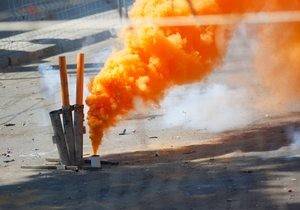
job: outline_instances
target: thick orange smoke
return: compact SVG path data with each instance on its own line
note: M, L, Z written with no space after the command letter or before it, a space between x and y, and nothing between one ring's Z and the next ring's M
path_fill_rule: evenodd
M89 86L90 94L86 101L90 108L88 114L88 122L90 129L90 138L92 142L93 152L96 154L99 148L104 133L107 129L115 124L120 116L124 115L134 108L134 99L141 98L146 102L159 102L167 89L175 85L180 85L199 81L205 78L216 66L221 64L226 51L227 46L235 26L197 26L196 20L194 26L181 26L163 27L156 25L134 26L125 30L124 49L115 53L109 58L101 72L91 81ZM259 11L264 10L268 11L281 10L281 9L288 10L295 9L294 5L299 6L299 1L292 0L286 1L282 5L276 0L267 0L263 1L249 0L245 1L235 0L137 0L134 5L130 15L131 20L145 17L150 18L165 17L188 16L193 22L193 15L219 14L230 13L242 13L250 11ZM259 32L262 42L265 43L266 34L261 28ZM299 40L298 33L294 38ZM292 51L299 54L299 46L297 51ZM283 53L278 51L279 55ZM291 41L289 37L286 38Z
M257 73L261 81L265 86L271 95L272 97L273 106L278 109L286 108L290 104L294 104L299 102L300 96L300 23L291 23L287 24L280 24L265 26L261 27L258 32L259 42L259 48L256 57L255 64Z

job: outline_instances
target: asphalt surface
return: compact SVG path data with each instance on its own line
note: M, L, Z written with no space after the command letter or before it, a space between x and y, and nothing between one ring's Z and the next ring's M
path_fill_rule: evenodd
M119 166L104 166L103 170L74 172L68 171L28 170L20 169L21 165L43 165L46 157L57 157L56 149L51 140L52 130L48 116L49 111L60 108L60 93L57 75L57 54L32 64L6 69L0 73L0 154L0 209L300 209L300 174L299 149L289 134L291 129L298 129L300 120L299 113L285 113L278 117L265 115L255 122L243 128L219 133L211 133L197 129L162 128L160 123L164 115L163 110L153 107L135 112L125 118L106 134L100 153L104 159L119 161ZM78 52L84 52L86 56L86 82L99 71L110 52L121 47L117 39L109 39L98 43L89 45L81 49L66 53L71 87L71 101L74 101L75 57ZM216 73L215 80L229 80L241 67L235 58L246 56L244 51L239 47L226 66L227 72ZM85 136L84 143L85 154L90 152L90 144L87 136ZM242 47L243 41L236 44ZM125 130L125 135L118 135ZM54 70L49 72L50 65Z

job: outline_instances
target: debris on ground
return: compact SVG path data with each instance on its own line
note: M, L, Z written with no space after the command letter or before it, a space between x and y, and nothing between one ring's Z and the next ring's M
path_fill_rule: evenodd
M247 173L250 174L254 172L250 170L243 170L240 172L245 173Z
M7 148L7 153L10 154L12 153L12 149L11 148Z
M148 121L154 120L156 117L154 116L150 116L148 119Z
M4 124L4 126L9 127L15 126L17 124L11 123L6 123L8 124Z
M126 135L126 130L128 129L124 129L123 132L119 133L119 135Z
M184 152L183 155L186 155L195 153L197 151L191 150L193 151Z
M45 98L41 97L37 98L35 99L37 100L45 100Z
M5 160L2 162L7 163L14 162L16 160L12 159L10 160Z
M4 153L2 153L1 156L8 157L10 157L10 154Z

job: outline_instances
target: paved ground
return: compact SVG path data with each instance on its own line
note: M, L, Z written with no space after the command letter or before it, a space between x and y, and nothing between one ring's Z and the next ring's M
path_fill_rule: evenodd
M299 148L295 147L290 136L290 131L299 127L300 117L299 113L287 113L279 117L266 116L245 128L217 134L213 134L197 129L162 128L159 123L162 119L163 111L159 109L144 110L133 114L122 121L106 135L100 152L107 159L120 161L120 166L106 167L99 171L66 172L22 170L21 165L45 164L45 157L57 157L56 147L51 143L52 131L48 116L49 110L60 108L60 100L57 76L57 71L47 71L50 65L57 69L57 54L31 64L2 70L0 77L0 174L0 209L133 209L300 209L300 175ZM116 39L110 39L66 53L72 87L71 99L74 95L74 64L76 52L81 51L86 54L86 80L97 72L107 56L113 49L121 47ZM226 65L227 72L216 73L215 79L231 78L232 73L236 74L245 62L237 64L240 60L235 57L246 57L242 41L236 43L238 46ZM85 153L89 153L91 147L86 136L83 144ZM126 136L119 135L126 128Z

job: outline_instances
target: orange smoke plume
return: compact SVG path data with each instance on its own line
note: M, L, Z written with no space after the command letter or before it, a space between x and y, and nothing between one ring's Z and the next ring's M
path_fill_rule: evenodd
M286 107L290 104L294 104L299 102L300 96L300 23L288 23L284 24L275 24L261 27L258 31L259 43L259 48L256 57L255 63L256 71L262 83L267 89L272 97L273 106L281 109ZM299 2L298 7L299 9Z
M89 88L90 94L86 101L89 107L88 118L88 124L90 128L90 138L92 143L93 151L96 154L100 146L104 132L110 127L116 124L119 117L126 114L134 108L134 100L139 97L145 102L159 102L166 90L175 85L180 85L200 81L204 79L213 69L222 63L234 26L221 26L219 25L199 26L195 20L195 25L191 26L176 26L140 25L133 26L125 30L124 34L124 49L111 55L104 67L100 72L90 83ZM284 5L277 5L277 0L267 0L263 1L251 0L244 1L236 0L136 0L129 17L133 20L140 18L152 18L184 16L189 17L193 22L193 15L199 15L233 13L242 13L250 11L260 11L264 9L267 11L279 10L283 8L289 10L294 6L285 1ZM274 6L269 8L268 4ZM264 33L261 34L263 40ZM299 40L299 36L294 38ZM290 2L299 2L290 0Z

